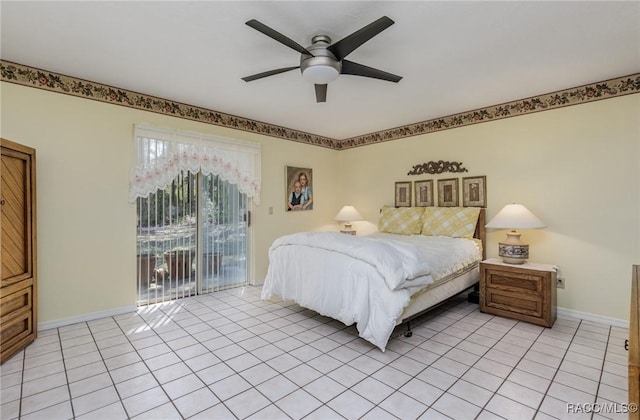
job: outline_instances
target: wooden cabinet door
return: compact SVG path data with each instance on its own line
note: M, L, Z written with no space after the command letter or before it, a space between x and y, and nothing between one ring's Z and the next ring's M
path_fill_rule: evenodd
M640 306L640 265L634 265L632 273L631 298L630 314L628 359L629 365L629 404L635 404L636 408L640 402ZM629 419L640 419L640 415L637 410L629 415Z
M0 139L1 153L1 166L0 173L1 183L0 206L1 210L0 223L0 254L1 260L0 281L0 364L35 339L36 333L36 254L35 231L35 150L4 139Z

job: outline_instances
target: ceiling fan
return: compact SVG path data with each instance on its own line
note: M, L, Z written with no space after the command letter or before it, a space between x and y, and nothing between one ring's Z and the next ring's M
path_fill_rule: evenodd
M247 25L275 40L301 53L300 65L276 69L241 78L247 82L282 73L299 68L304 79L315 84L316 102L326 102L327 90L327 84L337 79L340 74L345 74L373 78L398 83L402 77L344 59L347 55L394 23L390 18L383 16L332 45L329 35L317 35L312 38L312 45L306 48L282 34L254 19L247 21Z

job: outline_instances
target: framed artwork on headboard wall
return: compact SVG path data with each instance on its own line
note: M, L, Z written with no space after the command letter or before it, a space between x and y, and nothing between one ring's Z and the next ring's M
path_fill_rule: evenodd
M438 207L456 207L459 205L458 188L459 182L458 178L453 178L449 179L438 179Z
M463 201L463 207L486 207L487 203L486 196L486 176L478 176L474 177L465 177L462 179Z
M406 182L395 182L395 207L411 207L411 182L410 181Z
M433 180L424 180L420 181L414 181L415 207L429 207L434 206L433 193Z

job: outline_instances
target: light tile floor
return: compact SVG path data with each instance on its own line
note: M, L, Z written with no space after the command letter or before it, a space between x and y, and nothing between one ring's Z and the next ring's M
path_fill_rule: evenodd
M36 341L1 366L0 418L5 419L220 419L248 418L255 419L395 419L430 419L627 418L623 404L627 402L627 357L624 345L628 330L572 318L559 318L551 329L484 314L476 306L458 298L413 322L413 337L407 338L398 330L384 353L356 336L355 329L286 301L261 301L259 287L246 287L144 307L133 313L42 331Z

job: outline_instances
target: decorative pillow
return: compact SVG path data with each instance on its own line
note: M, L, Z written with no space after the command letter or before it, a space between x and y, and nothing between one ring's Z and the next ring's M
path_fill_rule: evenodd
M422 216L425 208L420 207L401 207L399 208L384 206L378 224L378 231L383 232L406 235L415 234L420 234L422 227Z
M464 238L473 238L480 209L479 207L426 207L422 219L422 234L430 236L444 236Z

